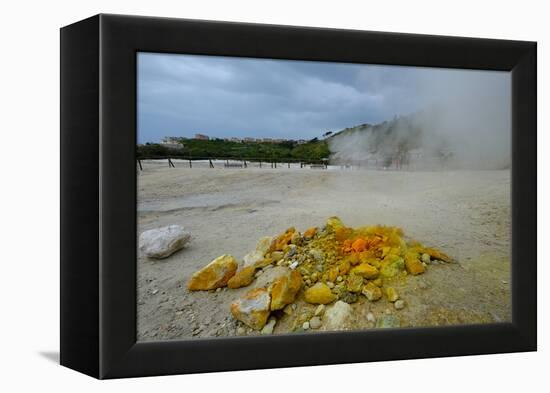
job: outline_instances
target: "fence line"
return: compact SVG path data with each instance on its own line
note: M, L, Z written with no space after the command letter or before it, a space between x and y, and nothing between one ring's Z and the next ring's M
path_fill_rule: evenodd
M281 159L274 159L265 157L261 158L248 158L206 157L195 157L173 156L150 156L148 157L140 157L136 158L140 170L143 170L143 166L142 161L149 160L167 160L168 167L175 168L176 166L172 160L177 160L188 161L189 168L193 168L193 161L208 161L209 168L215 168L214 161L226 162L222 165L226 168L235 167L248 168L249 163L258 163L261 169L263 164L269 164L273 168L277 168L277 164L282 165L286 163L289 169L291 164L300 164L300 168L309 165L327 168L328 164L328 160L316 160L295 158Z
M300 168L309 167L313 169L327 169L329 164L329 159L316 160L297 158L275 159L266 157L246 158L224 157L196 157L174 156L149 156L136 158L139 170L143 170L143 160L167 160L168 168L177 168L173 160L187 161L189 168L193 168L193 161L199 161L208 162L208 168L216 168L215 161L223 162L223 168L248 168L251 163L256 163L261 168L267 165L271 168L275 169L279 166L286 165L289 169L292 164L299 164ZM330 165L340 166L343 170L347 168L389 170L416 170L424 168L434 168L443 169L447 166L445 157L435 156L428 156L412 155L406 159L398 158L387 159L379 158L369 158L357 160L339 160Z

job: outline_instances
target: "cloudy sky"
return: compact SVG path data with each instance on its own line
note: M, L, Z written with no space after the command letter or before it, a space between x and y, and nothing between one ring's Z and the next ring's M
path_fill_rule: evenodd
M453 96L483 97L483 102L496 96L499 115L508 110L510 84L509 73L498 72L355 64L168 54L138 53L138 143L157 142L165 136L193 137L196 132L215 137L263 137L297 139L307 139L319 136L326 131L334 131L364 123L377 123L401 114L408 114Z

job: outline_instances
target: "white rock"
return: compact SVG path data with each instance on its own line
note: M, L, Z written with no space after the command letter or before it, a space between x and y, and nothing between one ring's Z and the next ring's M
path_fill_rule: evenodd
M289 268L295 270L298 265L298 261L294 261L293 263L289 265Z
M267 288L278 278L283 275L287 275L290 274L290 270L286 267L281 267L277 266L270 269L265 270L257 279L253 284L254 287L263 287Z
M139 236L139 247L142 253L151 258L165 258L184 247L189 241L191 236L182 226L176 225L172 225L145 231Z
M262 237L258 242L256 248L257 252L262 254L262 257L266 256L265 255L269 250L273 241L273 237L269 236L265 236L267 237Z
M261 238L258 242L255 250L250 252L243 257L244 267L250 266L262 261L269 249L273 240L273 237L267 236Z
M342 301L337 301L332 307L328 308L324 315L325 327L326 330L344 330L350 327L352 320L352 307L348 304Z
M317 329L321 327L322 325L321 319L320 318L316 316L317 317L313 317L309 322L309 326L313 329Z
M307 321L303 323L302 327L304 330L308 330L310 327L310 323Z
M395 309L399 310L404 308L405 306L405 302L402 300L397 300L394 304Z
M264 256L262 252L256 250L251 252L244 256L243 260L244 262L244 267L254 265L264 259Z
M370 322L375 322L375 318L373 313L371 312L370 311L367 315L367 320Z

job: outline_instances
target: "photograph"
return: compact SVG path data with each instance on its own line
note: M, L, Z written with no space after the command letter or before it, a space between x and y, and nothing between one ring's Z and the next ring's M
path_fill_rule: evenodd
M136 160L137 192L137 340L144 341L326 332L487 324L511 321L511 72L498 71L141 52L137 54L137 133Z

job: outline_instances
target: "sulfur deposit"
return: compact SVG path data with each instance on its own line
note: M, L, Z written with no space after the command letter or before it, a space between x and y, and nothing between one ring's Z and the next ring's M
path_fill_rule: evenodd
M260 273L270 269L279 273L274 279L250 290L231 304L230 310L233 317L253 329L263 333L272 332L278 318L293 316L298 331L310 329L338 330L337 321L345 321L345 329L353 325L353 308L348 306L362 299L368 302L377 302L384 299L398 311L406 305L392 284L409 276L422 274L429 268L431 261L452 262L451 258L437 249L426 247L417 241L406 237L400 227L370 226L354 228L345 226L338 217L330 217L323 228L311 227L301 233L293 227L276 236L261 238L256 248L245 256L239 270L233 257L225 255L216 259L194 275L188 284L189 290L209 290L225 286L234 289L251 285ZM315 313L292 315L298 300L315 306ZM377 327L399 327L399 318L387 315L384 320L377 323Z

